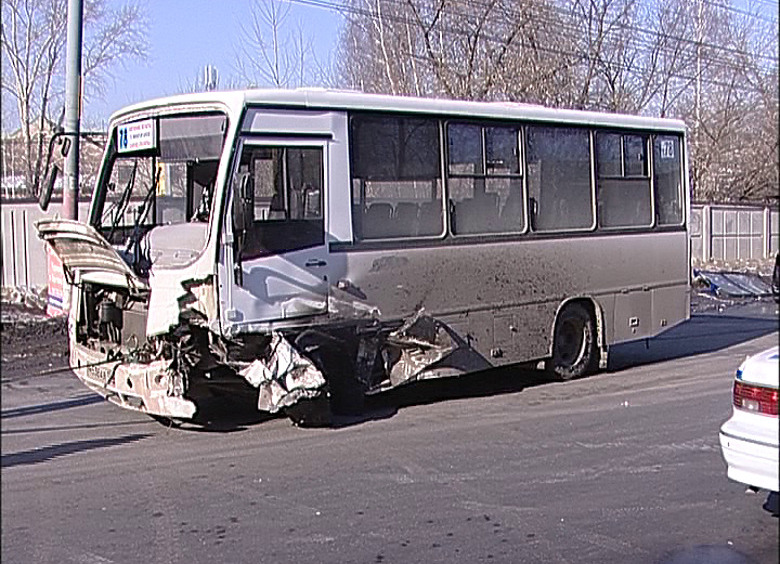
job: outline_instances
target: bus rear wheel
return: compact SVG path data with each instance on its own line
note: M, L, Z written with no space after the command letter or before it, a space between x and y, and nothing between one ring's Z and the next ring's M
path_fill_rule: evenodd
M557 317L554 331L552 357L546 361L546 370L557 380L565 381L584 376L595 372L598 366L598 352L595 320L590 310L580 303L572 303L565 306Z

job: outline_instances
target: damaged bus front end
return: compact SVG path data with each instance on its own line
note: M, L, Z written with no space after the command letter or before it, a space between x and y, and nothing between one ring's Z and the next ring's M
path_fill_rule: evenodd
M364 394L410 381L453 349L451 339L419 310L406 316L406 322L382 323L379 310L342 278L335 282L328 266L328 236L325 225L325 188L332 180L325 169L330 145L316 130L333 126L331 117L315 116L299 126L316 131L310 139L261 141L241 136L239 126L250 120L238 95L219 103L165 103L136 108L114 117L88 223L56 219L39 221L38 234L59 257L72 293L69 317L70 365L83 384L119 406L169 420L194 420L214 398L246 399L266 413L285 413L300 425L328 425L332 412L352 413L361 409ZM280 132L292 124L283 116L274 116L263 124Z
M69 321L70 365L84 385L119 406L168 420L182 421L195 419L201 407L216 397L243 398L254 403L258 410L272 414L284 412L298 425L329 425L333 413L354 413L361 408L364 394L388 389L420 378L424 371L456 350L456 343L444 327L420 310L404 322L380 323L377 311L336 287L330 288L329 309L341 317L340 321L308 325L297 323L287 328L247 331L225 336L218 330L216 302L218 294L211 275L199 281L183 278L181 270L160 268L148 258L156 247L149 236L140 255L143 264L148 264L145 277L140 275L130 253L118 252L93 226L70 220L45 220L37 223L39 234L62 260L65 276L73 291ZM158 233L166 233L168 241L180 241L187 228L170 226L157 226Z

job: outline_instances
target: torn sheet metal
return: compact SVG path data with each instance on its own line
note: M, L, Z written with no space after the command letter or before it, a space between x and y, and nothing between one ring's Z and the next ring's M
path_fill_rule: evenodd
M193 280L182 283L182 285L188 293L178 299L182 310L188 309L202 314L206 320L215 320L217 317L217 312L216 299L213 282L213 277L209 276L204 280Z
M267 359L257 359L238 373L251 385L259 389L258 400L258 410L276 413L281 409L292 405L303 399L312 399L320 395L325 385L325 378L319 369L311 362L294 349L290 342L277 332L273 332L270 344L271 352Z
M433 318L425 314L421 308L399 328L388 335L385 342L388 347L383 352L386 365L390 365L389 372L390 381L392 386L418 379L421 373L453 352L457 347L449 333Z

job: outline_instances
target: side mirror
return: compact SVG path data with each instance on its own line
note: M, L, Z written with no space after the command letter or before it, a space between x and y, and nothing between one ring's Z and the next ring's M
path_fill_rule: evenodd
M39 205L42 210L46 211L50 202L55 184L60 171L57 165L53 165L49 173L46 178L39 196Z
M71 145L71 141L69 137L65 137L60 141L62 141L60 151L62 157L66 157L68 154L70 150Z

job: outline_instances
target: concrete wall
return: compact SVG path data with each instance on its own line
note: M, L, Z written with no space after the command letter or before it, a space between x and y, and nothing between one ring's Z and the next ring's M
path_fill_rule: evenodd
M691 219L690 224L692 259L695 263L756 261L774 257L780 247L780 212L767 207L757 206L744 206L717 204L693 204L691 210Z
M748 260L760 260L772 257L780 250L780 212L767 207L706 204L693 204L691 211L691 238L692 258L695 265L717 261L729 263ZM47 285L47 260L44 243L37 237L34 227L36 221L45 217L54 217L61 214L61 204L53 203L47 213L42 212L36 203L10 203L3 201L0 223L2 230L2 277L0 286L4 288L38 288ZM83 220L87 218L89 202L79 202L79 218Z

